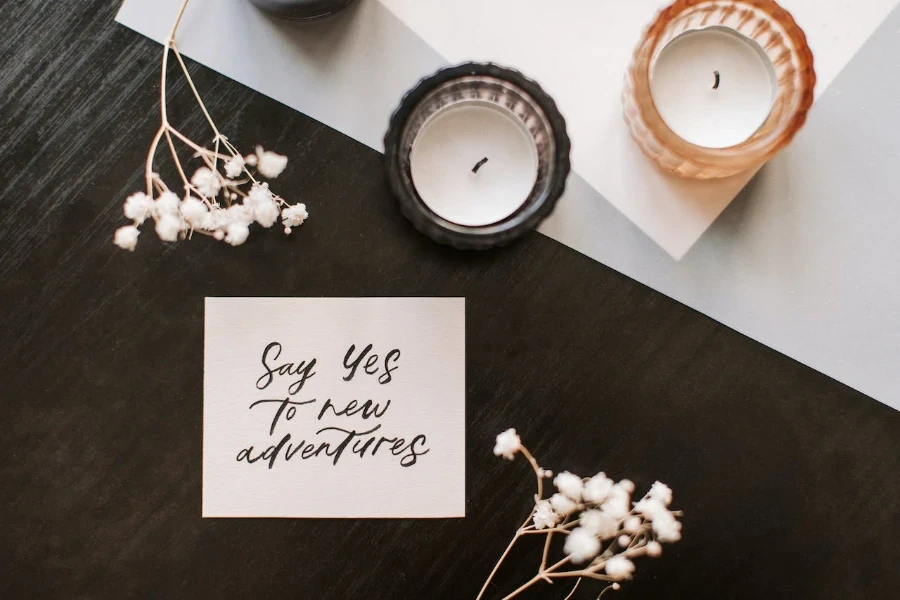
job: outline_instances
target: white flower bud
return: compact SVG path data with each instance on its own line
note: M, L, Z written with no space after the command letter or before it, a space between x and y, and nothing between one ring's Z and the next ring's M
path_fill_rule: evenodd
M641 523L641 518L636 516L628 517L623 524L623 531L630 534L637 532L640 527Z
M248 226L242 223L230 223L227 228L227 233L225 237L226 242L233 246L237 246L243 244L249 236L249 230Z
M155 229L157 234L162 241L171 242L177 241L180 233L183 229L182 221L177 217L172 214L163 214L157 221Z
M283 223L287 226L294 227L301 225L308 217L308 213L305 204L299 203L283 209L281 214Z
M509 460L513 460L514 456L521 448L521 442L520 438L517 434L515 429L511 428L497 435L495 446L493 451L495 455L504 457Z
M581 526L590 531L602 539L608 539L615 535L618 530L618 520L599 510L592 509L581 512L580 519Z
M287 157L271 151L264 150L261 146L257 146L256 150L257 164L257 169L260 174L267 178L276 178L282 173L286 166L288 161Z
M623 556L619 555L611 558L606 562L605 569L606 573L611 577L618 579L625 579L630 578L635 569L635 567L631 560Z
M207 197L213 197L217 195L221 187L221 183L219 174L206 167L200 167L194 174L191 179L191 184L199 190L201 194Z
M598 554L601 547L600 542L594 534L582 527L577 527L567 537L564 546L564 551L570 558L573 563L582 563L593 558Z
M126 217L138 224L143 223L147 217L149 217L154 207L153 199L142 192L138 192L127 197L123 206L123 210Z
M271 227L277 220L279 216L279 210L274 200L270 199L257 203L254 209L254 213L256 221L265 228Z
M533 517L533 522L536 529L542 529L555 527L559 520L559 516L554 512L549 501L545 500L542 500L537 503L535 513Z
M583 482L580 477L569 472L565 472L558 474L554 480L554 484L560 492L577 502L581 501L583 489Z
M240 176L243 171L245 161L243 157L239 155L232 158L225 163L224 169L227 177L231 179L234 179Z
M207 206L201 201L194 197L188 196L181 202L180 209L182 216L189 225L196 229L202 229L205 223L208 212Z
M140 232L135 226L130 225L118 228L114 235L114 244L121 248L132 252L136 246Z

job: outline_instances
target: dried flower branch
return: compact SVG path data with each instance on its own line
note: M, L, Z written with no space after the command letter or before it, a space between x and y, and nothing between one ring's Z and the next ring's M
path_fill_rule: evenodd
M161 240L171 242L190 237L195 231L236 246L248 239L250 225L255 222L266 228L270 227L281 217L285 234L290 234L293 227L301 225L308 216L305 204L290 204L269 189L268 183L260 182L257 177L273 179L279 176L287 165L287 157L257 146L254 153L243 156L219 130L205 106L175 43L175 36L189 1L184 0L164 46L162 58L160 104L161 124L151 143L145 166L146 191L133 194L125 200L124 214L133 224L120 227L115 233L113 242L122 249L134 251L142 224L150 217L155 223L155 231ZM170 55L175 57L190 88L214 135L210 147L203 146L185 136L170 123L167 112L167 74ZM172 191L153 168L155 154L164 138L181 179L183 197ZM176 147L176 141L190 149L204 164L188 179Z
M497 435L494 453L511 461L519 453L529 462L538 481L534 508L516 533L483 585L477 600L482 598L494 576L516 542L525 535L544 535L542 558L536 575L504 598L508 600L541 581L552 583L557 579L576 578L570 597L584 578L607 583L600 594L620 589L620 581L631 578L635 568L633 559L643 556L658 557L662 551L661 542L677 542L681 537L681 524L677 519L682 513L669 511L673 491L663 483L655 482L641 500L631 505L631 495L636 487L628 478L615 482L602 472L590 478L583 478L568 472L559 473L553 480L557 492L544 499L542 480L553 477L553 473L540 467L513 428ZM566 536L563 548L565 557L549 565L549 553L554 535Z

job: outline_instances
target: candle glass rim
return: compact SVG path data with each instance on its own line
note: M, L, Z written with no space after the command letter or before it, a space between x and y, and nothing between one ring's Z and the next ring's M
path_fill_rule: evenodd
M571 145L563 118L554 100L537 83L517 70L491 63L467 62L441 69L422 79L406 93L392 116L384 139L386 176L388 185L399 204L401 211L416 229L440 243L462 249L485 249L506 244L532 230L551 213L564 190L571 167L569 158ZM435 113L424 119L417 129L411 129L419 111L423 111L430 97L448 84L490 80L501 83L527 100L546 129L546 147L543 152L538 144L539 175L532 192L515 212L496 222L483 225L461 225L438 215L420 197L413 183L410 169L410 153L415 136ZM540 171L543 158L546 162L546 180L541 188ZM463 98L457 101L461 105L478 100ZM519 120L509 109L503 109Z
M623 100L626 122L633 137L643 152L665 169L683 176L704 179L730 176L762 164L790 142L804 124L813 102L816 77L813 57L804 33L790 13L773 0L678 0L661 10L647 28L635 50L626 73ZM770 58L776 71L776 90L772 108L766 120L749 138L737 144L722 148L711 148L695 144L680 137L662 119L651 93L650 76L653 66L662 50L679 35L713 27L730 29L758 44ZM763 44L756 38L769 35Z

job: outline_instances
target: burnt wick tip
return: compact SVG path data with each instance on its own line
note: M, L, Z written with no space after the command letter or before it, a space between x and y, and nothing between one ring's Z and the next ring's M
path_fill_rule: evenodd
M484 158L477 162L473 168L472 167L472 172L477 173L480 168L486 163L488 162L488 158L484 156Z
M712 89L718 89L720 82L720 76L719 72L715 69L714 74L715 80Z

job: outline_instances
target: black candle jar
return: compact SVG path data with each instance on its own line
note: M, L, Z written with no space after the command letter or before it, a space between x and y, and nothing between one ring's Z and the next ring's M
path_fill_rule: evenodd
M392 117L385 139L385 166L387 182L403 213L418 230L440 243L463 249L485 249L506 244L534 229L550 214L563 191L570 169L570 141L567 135L565 121L552 98L535 82L517 71L488 63L467 63L443 69L422 80L405 95ZM429 122L448 111L471 105L487 106L503 111L516 121L533 143L536 150L537 175L533 187L514 212L496 222L480 225L467 225L454 222L437 214L421 197L415 186L410 159L416 140ZM480 160L471 171L476 172L482 165Z
M327 17L345 8L355 0L250 0L254 5L277 16L295 20L312 20Z

